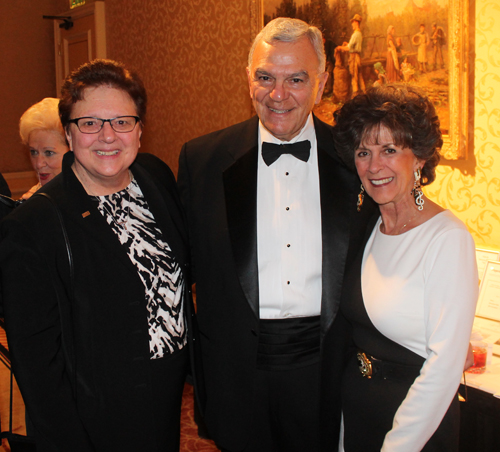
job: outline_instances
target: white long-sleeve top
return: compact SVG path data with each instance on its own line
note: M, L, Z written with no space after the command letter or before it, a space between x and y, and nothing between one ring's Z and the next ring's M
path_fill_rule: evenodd
M478 296L478 284L474 242L463 223L449 211L444 211L417 227L401 235L389 236L380 232L380 218L365 248L362 266L362 293L365 306L371 321L380 332L392 340L425 358L420 374L411 386L406 397L396 413L392 429L387 433L381 452L405 452L420 451L438 427L457 391L463 370Z

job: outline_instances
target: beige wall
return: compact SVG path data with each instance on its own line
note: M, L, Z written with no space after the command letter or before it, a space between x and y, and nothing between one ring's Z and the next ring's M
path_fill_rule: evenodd
M500 6L496 0L476 0L475 41L476 58L475 63L474 100L474 148L469 150L469 159L456 165L439 165L436 181L426 189L426 193L441 205L450 209L466 224L473 236L478 247L488 247L500 251L500 40Z
M245 67L250 40L250 0L171 0L167 1L145 0L127 0L125 9L123 0L106 0L106 9L108 57L121 61L141 74L148 92L149 100L146 128L143 137L142 150L154 153L166 161L176 172L178 157L182 144L190 139L249 118L252 113L246 83Z

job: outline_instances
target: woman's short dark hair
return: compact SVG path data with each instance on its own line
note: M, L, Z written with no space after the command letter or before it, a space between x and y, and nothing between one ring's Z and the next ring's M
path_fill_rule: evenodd
M109 59L96 59L92 61L84 64L70 74L65 80L61 89L61 99L59 103L59 113L62 125L65 129L69 126L72 110L76 102L83 99L84 89L92 87L107 86L125 91L131 98L135 105L137 113L143 123L145 122L146 111L147 107L147 97L145 88L143 82L137 74L126 69L123 64Z
M365 94L358 95L344 104L342 108L334 113L335 125L333 133L336 149L343 161L354 170L354 154L361 144L363 140L372 134L377 135L377 129L381 126L385 126L390 132L395 145L411 149L416 157L425 161L422 171L422 185L430 184L435 178L435 170L440 158L439 151L443 144L439 120L434 107L428 98L415 87L404 85L393 84L372 88Z

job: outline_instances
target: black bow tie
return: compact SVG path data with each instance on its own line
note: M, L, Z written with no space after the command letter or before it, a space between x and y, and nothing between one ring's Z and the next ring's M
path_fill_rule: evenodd
M284 154L290 154L299 159L305 162L309 160L311 144L309 140L302 141L291 144L277 144L265 142L262 143L262 156L265 163L269 166L279 159L280 156Z

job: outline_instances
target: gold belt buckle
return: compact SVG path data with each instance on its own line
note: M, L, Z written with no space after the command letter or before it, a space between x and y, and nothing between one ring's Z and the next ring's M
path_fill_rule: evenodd
M359 368L361 373L364 377L371 378L372 374L373 374L372 367L372 362L364 352L358 352L357 355L358 362Z

